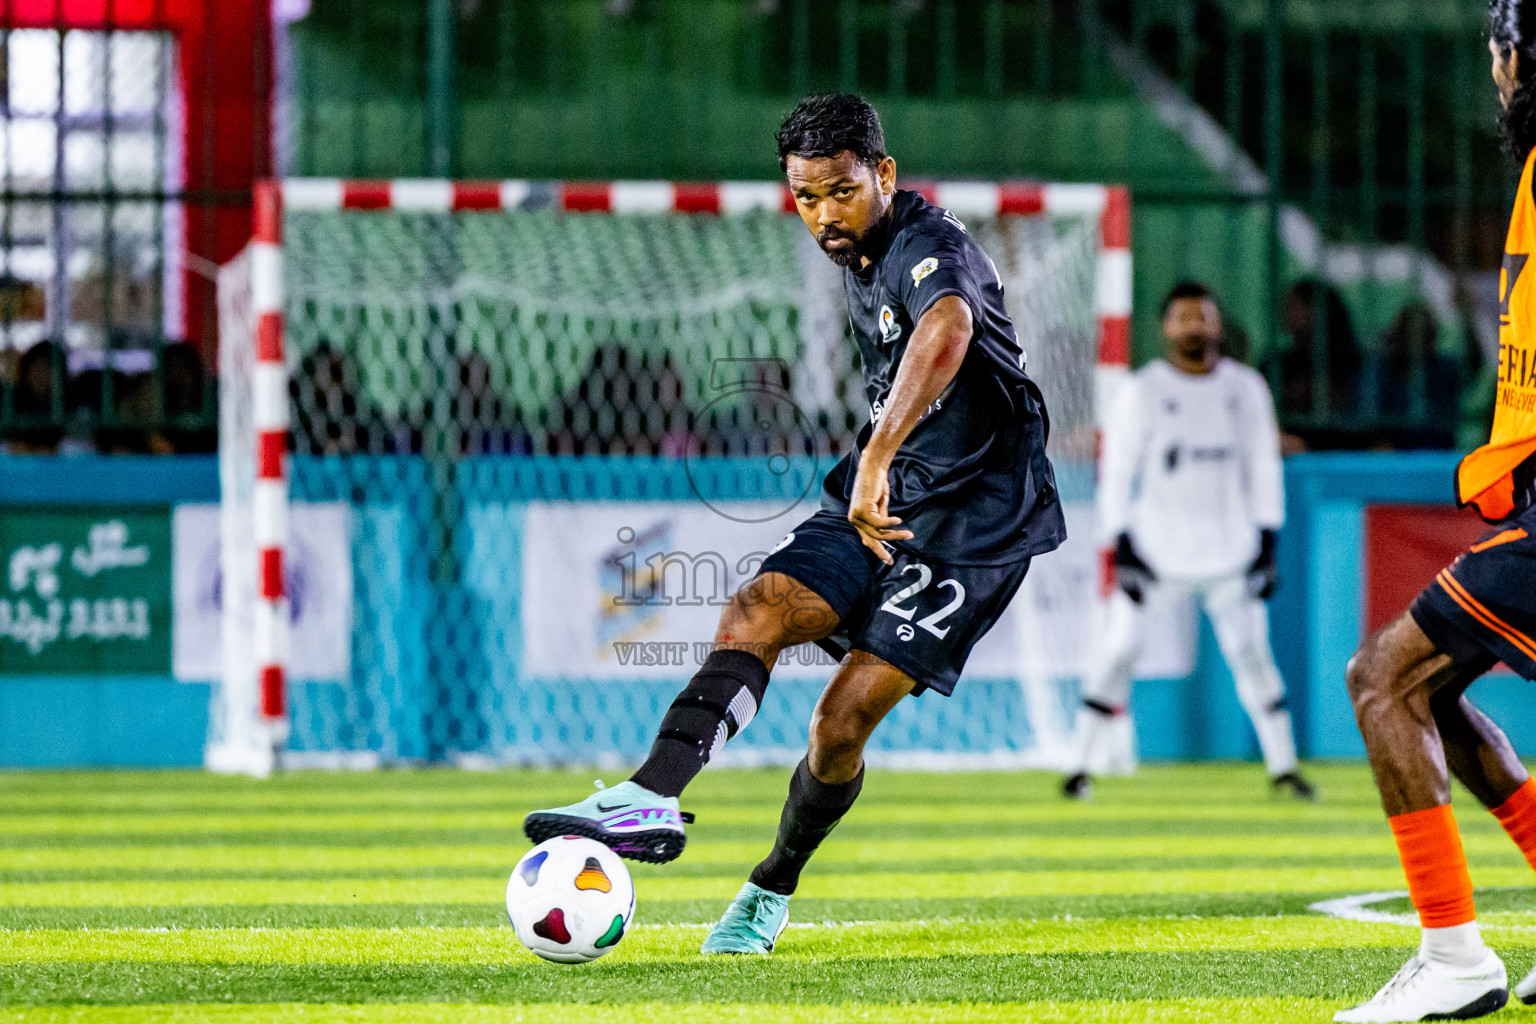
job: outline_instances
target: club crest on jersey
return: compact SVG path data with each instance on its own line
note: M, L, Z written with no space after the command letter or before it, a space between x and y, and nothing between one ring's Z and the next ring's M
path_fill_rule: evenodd
M932 256L924 259L913 267L910 272L915 284L920 284L925 278L938 269L938 260Z
M896 320L893 310L887 305L882 305L878 319L878 326L883 341L893 342L901 337L902 329Z

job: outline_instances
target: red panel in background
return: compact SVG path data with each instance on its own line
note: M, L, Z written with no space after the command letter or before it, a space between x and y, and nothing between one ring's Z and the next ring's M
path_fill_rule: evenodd
M1370 505L1365 508L1364 569L1365 584L1364 607L1367 634L1375 631L1400 615L1437 574L1490 528L1472 512L1441 506L1411 505Z

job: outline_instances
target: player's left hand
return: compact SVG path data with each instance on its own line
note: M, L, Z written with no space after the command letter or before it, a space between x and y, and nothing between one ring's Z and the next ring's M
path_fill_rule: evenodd
M911 539L914 535L911 530L895 528L902 522L900 518L889 515L888 508L890 492L888 463L867 457L860 459L849 504L848 519L859 532L863 544L871 550L887 565L892 564L894 560L886 541Z
M1261 600L1268 600L1273 594L1278 584L1279 574L1276 554L1277 540L1276 530L1263 529L1260 538L1260 552L1248 569L1246 574L1247 590L1250 595Z
M1149 587L1156 582L1156 575L1136 551L1128 533L1123 532L1116 538L1116 546L1109 552L1114 582L1135 604L1141 604Z

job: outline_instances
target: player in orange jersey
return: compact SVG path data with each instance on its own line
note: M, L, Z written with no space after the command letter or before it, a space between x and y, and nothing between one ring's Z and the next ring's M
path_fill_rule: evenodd
M1475 915L1471 878L1451 808L1448 774L1453 774L1492 812L1536 867L1536 788L1503 732L1464 697L1466 687L1500 660L1529 679L1536 679L1536 268L1526 267L1536 248L1536 197L1533 192L1536 138L1536 0L1493 0L1489 13L1493 74L1504 109L1503 132L1509 153L1524 166L1508 235L1501 282L1499 389L1490 442L1463 460L1456 474L1457 503L1474 508L1495 527L1440 574L1403 615L1366 641L1348 664L1347 685L1423 931L1419 952L1370 1001L1336 1014L1335 1021L1376 1022L1478 1017L1501 1008L1509 997L1504 964L1482 941ZM1527 1003L1536 1002L1535 969L1514 990Z

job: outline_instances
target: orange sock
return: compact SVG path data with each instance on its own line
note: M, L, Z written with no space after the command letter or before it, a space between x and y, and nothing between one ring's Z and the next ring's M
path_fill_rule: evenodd
M1516 844L1532 867L1536 869L1536 779L1528 778L1507 801L1490 810Z
M1437 928L1459 926L1475 920L1472 885L1462 842L1449 804L1388 818L1406 876L1411 900L1418 911L1423 928Z

